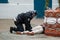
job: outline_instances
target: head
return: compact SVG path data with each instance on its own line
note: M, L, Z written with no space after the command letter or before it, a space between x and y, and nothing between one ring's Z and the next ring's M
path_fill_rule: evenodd
M34 11L30 11L30 12L32 15L32 17L34 17L38 14L37 13L34 9Z

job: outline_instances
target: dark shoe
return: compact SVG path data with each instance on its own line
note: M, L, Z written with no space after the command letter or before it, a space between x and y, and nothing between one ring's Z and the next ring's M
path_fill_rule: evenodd
M45 32L45 27L43 27L43 32L40 34L44 34Z
M13 33L13 27L10 27L10 33Z

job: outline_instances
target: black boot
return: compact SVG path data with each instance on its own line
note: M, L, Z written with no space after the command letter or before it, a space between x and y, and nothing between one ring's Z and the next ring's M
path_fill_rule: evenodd
M13 33L13 27L10 27L10 33Z

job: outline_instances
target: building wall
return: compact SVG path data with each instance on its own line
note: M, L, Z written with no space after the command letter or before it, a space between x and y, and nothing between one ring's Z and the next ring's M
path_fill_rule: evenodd
M23 12L29 11L30 10L34 10L34 1L32 0L8 0L9 3L4 4L0 4L0 19L12 19L18 15L19 14Z
M0 19L12 19L18 15L19 14L23 12L29 11L30 10L34 10L34 0L8 0L8 3L5 4L4 2L4 4L0 3ZM58 0L52 0L52 9L54 9L59 6L58 4Z
M59 5L58 0L52 0L52 8L53 10L57 8L55 7L59 7Z

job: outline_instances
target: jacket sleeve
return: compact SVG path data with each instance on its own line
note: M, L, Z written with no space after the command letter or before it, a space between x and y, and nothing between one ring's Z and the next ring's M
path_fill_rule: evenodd
M30 26L31 28L30 19L26 19L25 22L27 25L28 26Z

